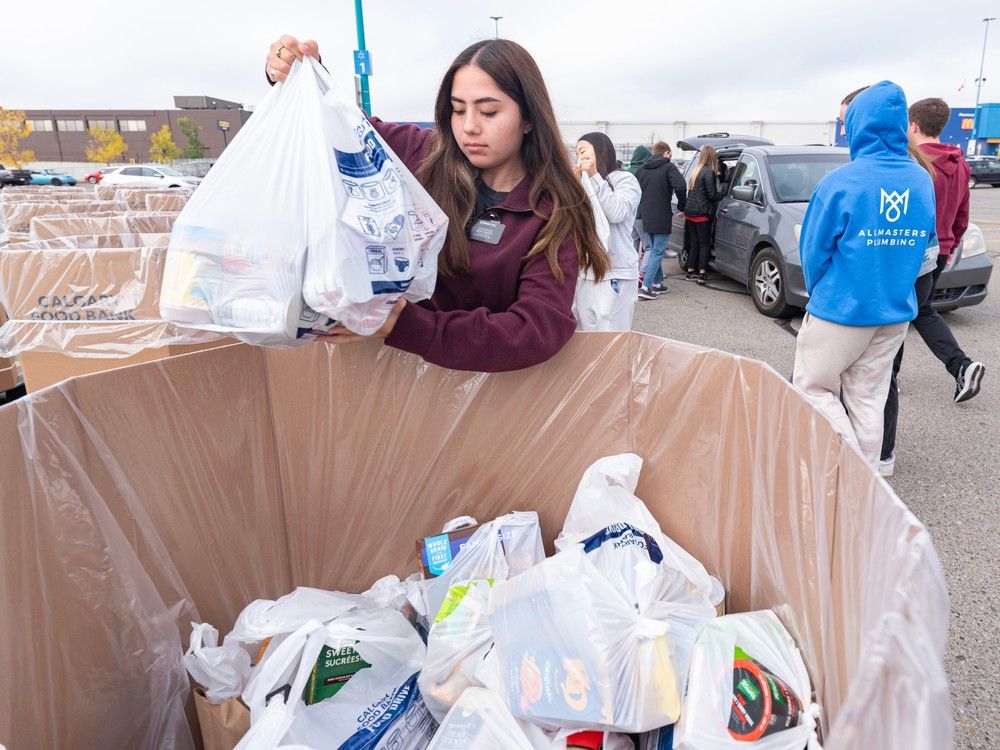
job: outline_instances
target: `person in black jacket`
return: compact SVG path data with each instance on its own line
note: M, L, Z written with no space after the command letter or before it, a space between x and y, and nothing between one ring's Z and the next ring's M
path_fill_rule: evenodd
M703 286L707 281L707 272L711 251L711 220L719 195L716 183L716 176L719 171L719 162L716 150L712 147L706 146L700 150L697 162L690 172L687 183L688 193L684 211L691 241L687 264L687 278L695 280Z
M666 291L661 265L667 247L672 221L671 197L676 192L679 210L684 211L687 191L683 178L678 169L670 160L670 148L665 142L661 141L653 145L653 154L636 172L642 192L640 207L644 230L650 237L652 245L643 275L643 283L639 291L639 298L647 300L655 299L658 294Z

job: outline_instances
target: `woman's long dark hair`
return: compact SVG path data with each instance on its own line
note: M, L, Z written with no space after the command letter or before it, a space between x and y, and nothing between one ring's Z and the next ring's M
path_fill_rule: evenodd
M448 238L439 260L439 272L446 276L468 272L470 267L469 248L465 230L474 210L478 171L463 154L452 132L452 85L457 71L466 65L474 65L489 75L500 89L518 104L523 121L533 126L522 142L521 157L531 181L529 203L535 213L547 220L526 257L545 254L554 276L561 280L564 274L558 262L558 249L567 237L572 237L578 248L580 271L591 271L600 280L610 269L610 260L597 235L592 209L582 186L574 176L570 160L562 141L546 86L535 61L523 47L509 40L493 39L473 44L458 55L443 78L435 104L436 129L431 139L427 156L419 171L421 182L449 218ZM544 195L553 203L549 214L541 213L537 206Z
M593 147L596 159L596 167L601 176L606 179L610 173L618 170L618 161L613 142L605 133L595 131L585 134L579 138L579 141L586 141Z

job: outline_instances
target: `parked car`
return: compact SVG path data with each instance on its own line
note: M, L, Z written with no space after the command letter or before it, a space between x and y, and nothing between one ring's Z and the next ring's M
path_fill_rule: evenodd
M10 185L17 186L28 185L31 181L31 171L24 169L9 169L0 163L0 188Z
M993 187L1000 187L1000 158L994 157L986 157L978 156L976 157L969 157L967 161L970 167L971 171L969 182L970 190L980 184L987 184Z
M84 181L91 184L97 184L101 182L104 176L117 169L121 167L111 167L109 166L100 168L84 176Z
M46 169L41 171L31 170L31 184L40 185L65 185L74 186L77 182L76 178L58 170L52 169Z
M798 246L798 234L814 187L825 174L849 161L849 149L821 146L762 146L718 145L720 159L728 168L727 181L720 184L721 199L714 218L713 269L747 286L754 304L761 313L773 317L787 317L800 311L808 301ZM958 249L953 265L940 275L932 305L941 312L978 304L985 299L992 266L981 230L971 223ZM677 252L682 269L686 269L687 259L683 246L684 216L675 212L669 247Z
M101 183L107 185L115 185L137 187L165 187L169 188L188 187L195 187L201 182L201 178L184 175L170 167L159 165L127 165L103 172Z

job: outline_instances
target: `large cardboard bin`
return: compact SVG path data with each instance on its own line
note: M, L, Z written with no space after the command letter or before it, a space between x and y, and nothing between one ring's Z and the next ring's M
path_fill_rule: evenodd
M558 531L583 470L599 457L633 450L646 460L638 491L669 534L726 584L731 612L771 607L798 642L824 713L821 721L828 750L950 748L953 726L942 660L949 611L943 573L927 531L818 412L778 374L760 362L638 334L580 334L552 361L523 372L488 375L444 370L374 343L269 350L237 345L75 379L0 408L0 501L4 518L0 528L0 739L9 749L190 748L197 730L185 709L192 694L180 658L192 622L208 621L227 633L240 609L257 597L278 597L298 584L359 592L385 573L411 573L413 541L461 513L487 519L514 509L537 509L548 543Z

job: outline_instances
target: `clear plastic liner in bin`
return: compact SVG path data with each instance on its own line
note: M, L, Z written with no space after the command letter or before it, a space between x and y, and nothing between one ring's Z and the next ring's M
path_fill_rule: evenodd
M158 302L168 235L108 235L32 242L12 246L0 254L0 301L9 318L0 328L0 356L14 356L23 352L59 352L76 357L124 358L151 348L205 343L222 337L217 334L181 328L160 318ZM123 246L127 241L148 243L141 246Z

